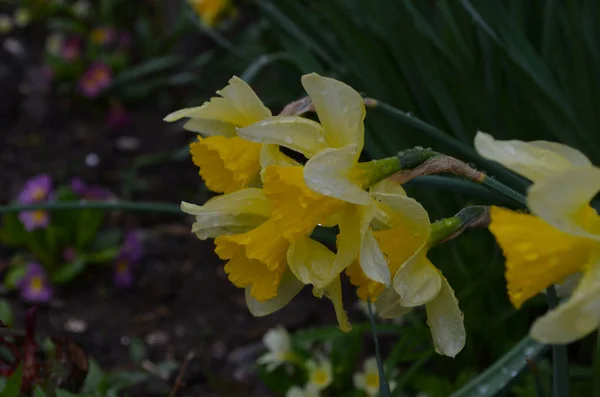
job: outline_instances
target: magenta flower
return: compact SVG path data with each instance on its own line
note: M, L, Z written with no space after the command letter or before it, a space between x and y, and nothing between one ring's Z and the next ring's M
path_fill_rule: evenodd
M106 121L107 126L111 129L119 129L127 126L130 120L130 116L123 106L118 103L114 103L109 109L107 114Z
M50 221L50 218L48 212L43 210L36 210L32 211L24 211L19 213L18 217L28 232L47 227Z
M60 50L60 54L63 59L69 61L75 60L80 56L82 48L82 42L80 38L73 36L64 41Z
M114 280L115 284L119 287L127 288L132 286L134 281L134 274L135 266L142 256L142 247L138 232L130 231L126 235L120 252L115 263Z
M48 302L52 297L52 291L45 272L41 265L35 262L32 262L27 265L26 273L19 283L22 298L29 302Z
M43 174L33 177L26 181L24 187L18 195L17 200L20 204L30 204L44 200L48 198L52 189L52 181L49 175L45 174Z
M78 177L73 177L70 182L70 186L73 191L74 192L85 200L96 201L107 200L115 196L108 189L102 186L98 185L89 185L80 178Z
M96 62L90 66L81 78L79 82L79 87L83 95L88 98L95 98L110 85L112 78L112 73L110 68L105 64L101 62Z

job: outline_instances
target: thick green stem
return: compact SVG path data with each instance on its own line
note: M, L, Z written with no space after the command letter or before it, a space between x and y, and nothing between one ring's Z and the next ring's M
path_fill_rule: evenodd
M552 345L553 367L553 397L569 397L570 394L569 383L568 354L566 345ZM552 286L547 289L547 295L548 305L550 310L554 309L558 304L558 300L556 290L554 286Z
M367 183L368 187L399 172L413 169L421 165L430 159L440 154L429 149L418 149L414 148L399 152L396 156L374 160L359 164L359 168L365 173L364 179Z
M52 211L63 210L77 210L90 209L113 210L152 212L176 214L183 214L179 205L167 203L141 202L130 202L90 201L82 201L80 202L49 202L26 205L17 204L0 207L0 213L21 212L21 211L44 210Z

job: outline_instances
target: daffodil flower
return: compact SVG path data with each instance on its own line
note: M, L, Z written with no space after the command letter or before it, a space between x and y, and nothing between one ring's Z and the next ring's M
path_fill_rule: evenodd
M261 150L266 163L272 162L271 157L277 155L282 158L273 147L269 148L263 145L240 138L237 133L238 129L252 124L271 116L271 111L266 108L248 84L234 76L226 87L216 93L221 97L214 97L209 101L198 107L182 109L172 113L165 117L164 121L171 122L176 121L182 118L190 118L184 125L184 129L199 133L198 141L189 145L193 161L199 168L199 173L210 190L221 193L230 193L248 187L259 182L259 173L261 169Z
M308 370L308 382L305 388L309 389L321 391L328 387L333 381L333 374L332 363L328 360L323 358L317 361L313 360L309 360L305 363Z
M188 3L192 6L194 10L200 18L203 24L208 27L212 27L216 25L222 16L227 10L231 9L231 0L188 0Z
M500 163L534 182L527 193L527 203L532 215L520 213L497 207L492 207L490 230L495 236L505 255L507 287L510 300L518 308L527 300L552 285L558 283L579 272L584 273L571 295L566 301L536 320L530 332L533 338L544 343L570 343L596 330L600 325L600 217L589 203L600 189L600 169L593 166L581 152L567 146L551 142L494 141L489 135L480 133L476 138L476 148L483 156Z
M313 284L318 292L339 278L339 274L360 254L362 270L371 279L389 286L391 279L387 263L369 227L376 210L375 201L365 189L385 175L385 165L358 162L364 143L364 120L366 112L363 99L358 92L341 82L314 74L302 76L302 83L311 100L321 123L297 116L278 116L269 118L238 130L239 136L258 143L279 145L303 154L308 160L304 166L267 166L262 173L265 193L273 205L274 220L280 224L283 236L292 244L288 253L289 266L298 279L307 284ZM308 236L317 225L337 225L340 229L337 254L333 254L319 243L309 240Z
M293 361L294 357L294 353L292 352L290 335L284 327L279 326L279 327L268 330L263 338L263 342L269 351L257 359L257 363L266 366L266 371L271 372L281 365L287 362Z
M354 374L353 379L353 383L355 388L364 392L369 397L374 397L378 395L380 390L380 380L376 357L370 357L363 362L363 370ZM394 391L396 384L395 382L391 381L389 383L390 391Z
M357 292L360 299L374 301L379 315L386 318L393 318L403 315L413 307L425 305L429 324L435 348L438 353L453 357L464 348L466 334L463 322L463 315L459 308L457 300L451 287L443 275L429 260L426 255L430 245L432 229L427 212L417 201L408 197L400 185L387 181L382 181L373 187L371 192L377 201L380 211L374 222L377 229L373 233L380 248L388 259L388 268L393 277L392 287L388 288L383 284L375 281L365 275L359 264L353 263L346 271L352 284L358 287Z

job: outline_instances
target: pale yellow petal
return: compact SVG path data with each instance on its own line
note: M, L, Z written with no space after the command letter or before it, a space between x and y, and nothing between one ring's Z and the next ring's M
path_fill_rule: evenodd
M236 128L233 124L226 122L217 120L205 119L190 119L184 124L183 128L189 131L195 132L203 135L204 136L213 136L215 135L227 137L232 137L236 136Z
M196 216L196 221L192 226L192 232L196 234L199 239L215 238L221 235L227 235L245 232L254 228L261 224L269 218L271 211L270 206L261 189L244 189L230 194L216 197L210 200L202 206L184 202L181 203L181 210L186 213Z
M299 237L290 247L287 254L288 265L290 269L296 277L298 279L305 284L313 284L316 288L323 289L332 282L334 277L331 276L331 271L335 258L335 254L322 244L308 237Z
M340 148L349 144L356 145L356 153L360 153L364 143L364 120L366 113L363 99L358 92L349 86L339 81L312 73L302 76L302 83L313 103L321 124L325 130L328 142L333 148Z
M251 293L251 287L246 287L245 292L246 304L251 314L256 317L260 317L265 316L277 311L287 305L301 290L305 286L288 270L284 272L279 285L277 294L274 298L264 301L259 301L254 298Z
M304 178L308 187L317 192L323 195L336 198L351 203L362 205L370 204L371 200L369 193L364 190L360 181L355 180L354 167L356 163L356 147L349 145L339 149L325 149L313 157L306 163L304 173Z
M534 144L522 141L516 140L499 141L494 139L491 135L482 132L478 132L475 138L474 143L475 148L480 155L484 158L498 162L507 168L535 182L564 171L575 165L571 163L573 149L567 147L562 150L557 151L555 146L540 144L539 140ZM567 152L570 157L564 157Z
M533 213L552 225L566 233L600 241L600 218L595 210L588 205L600 189L600 169L596 167L574 167L560 174L547 178L531 187L528 192L527 203Z
M302 154L309 158L328 146L323 129L321 125L309 119L296 116L275 116L239 129L238 135L243 138L254 142L266 144L274 144L286 147Z
M336 316L340 330L344 332L349 332L352 328L348 319L347 314L343 307L342 292L341 282L338 276L330 285L325 288L324 293L325 297L331 300L334 306Z
M396 273L393 280L393 284L394 288L400 297L402 306L409 307L419 306L428 302L435 298L438 294L442 286L442 278L437 270L427 258L425 252L423 251L415 255L405 262Z
M266 144L262 146L260 154L260 164L263 171L270 166L301 166L298 162L292 159L280 151L279 146L275 145ZM261 176L262 178L262 171Z
M591 166L592 164L590 160L583 153L576 149L561 143L546 141L538 140L540 141L534 141L528 142L534 146L546 150L551 151L563 157L568 160L571 166Z
M370 187L370 192L373 194L389 194L396 195L405 196L407 195L401 184L397 182L390 179L383 179Z
M537 319L530 332L532 338L542 343L555 344L564 344L573 342L584 337L600 327L600 262L596 261L586 272L570 298L555 309L550 311L545 315Z
M367 229L364 234L362 239L360 251L360 258L359 262L362 270L364 273L370 280L389 286L391 281L390 271L388 267L388 262L381 249L371 230Z
M459 307L457 299L452 289L445 278L441 275L441 287L439 292L435 298L426 304L427 320L432 336L435 349L437 353L451 357L455 357L464 347L466 339L466 333L463 320L464 316Z
M357 259L361 242L362 214L356 207L348 205L344 209L340 217L339 230L337 241L337 251L330 275L330 279L341 273Z
M424 207L417 201L404 195L398 194L380 193L373 193L373 197L377 200L380 208L388 215L387 222L390 227L395 227L400 225L405 228L424 245L428 240L431 233L431 225L428 214Z
M375 303L376 310L378 315L384 318L395 318L400 317L405 314L409 312L412 308L403 306L400 302L400 297L393 288L388 288L380 294Z
M168 115L164 120L168 122L175 121L185 117L200 119L216 120L233 124L237 127L241 127L249 125L263 119L271 116L270 110L266 108L248 84L239 78L234 76L229 80L229 84L224 88L216 93L223 97L213 97L210 101L205 103L201 106L179 110Z

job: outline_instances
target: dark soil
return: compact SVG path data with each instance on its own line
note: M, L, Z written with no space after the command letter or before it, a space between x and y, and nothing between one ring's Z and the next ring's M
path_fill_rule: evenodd
M40 336L67 334L80 344L106 370L132 367L128 346L134 337L145 341L149 351L146 368L153 369L151 365L171 358L181 363L189 352L195 353L186 370L179 396L226 396L269 395L252 372L253 361L261 351L260 337L271 327L281 324L290 329L325 323L336 324L330 303L313 298L308 289L283 310L266 318L254 319L246 309L242 290L234 287L227 280L222 263L213 252L212 241L198 241L190 232L191 217L148 213L112 213L109 222L114 226L143 229L145 255L139 267L135 287L129 290L118 290L112 285L112 267L93 269L57 292L53 301L39 311L38 322ZM74 104L48 100L44 118L36 119L29 117L18 107L4 113L0 138L0 203L5 204L14 198L26 179L40 173L50 173L56 182L65 182L70 176L82 176L87 182L104 184L118 194L122 193L124 176L137 156L172 151L183 148L191 137L180 126L162 123L163 110L137 112L128 128L118 131L109 131L98 116L76 108ZM209 197L203 189L196 169L189 159L170 161L141 169L131 199L177 203L183 199L200 203ZM175 381L176 372L169 379L152 381L133 390L132 395L167 395ZM16 318L21 318L26 306L14 295L10 295ZM93 167L86 166L86 158L91 152L97 155L100 163ZM124 150L120 144L125 136L136 148ZM0 249L0 260L7 260L9 252Z

